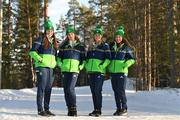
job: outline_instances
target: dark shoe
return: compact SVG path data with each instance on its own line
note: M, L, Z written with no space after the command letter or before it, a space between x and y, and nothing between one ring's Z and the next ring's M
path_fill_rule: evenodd
M50 116L55 116L55 114L48 110L44 112L46 112L46 114L48 114Z
M127 111L127 109L121 109L120 115L123 116L128 114Z
M43 116L49 116L45 111L42 111L38 112L38 115Z
M116 116L120 116L127 115L127 109L117 109L115 113L112 115Z
M121 109L117 109L113 114L115 116L119 116L121 113Z
M92 111L94 112L89 113L89 116L93 116L98 117L101 115L101 110L95 109L97 110Z
M68 114L66 115L71 116L77 117L75 116L77 116L77 112L76 107L72 107L68 108Z

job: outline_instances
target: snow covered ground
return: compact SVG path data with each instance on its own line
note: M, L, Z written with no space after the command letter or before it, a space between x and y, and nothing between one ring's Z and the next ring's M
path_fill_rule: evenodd
M66 116L67 111L64 99L63 88L53 88L52 96L51 101L51 110L57 115L54 117L45 117L37 116L36 105L36 88L31 89L11 90L10 89L0 90L0 120L180 120L180 89L171 89L169 88L161 90L157 90L150 92L145 91L143 92L135 92L132 88L132 83L128 84L127 91L126 90L128 101L128 112L129 112L128 116L114 116L112 115L116 108L115 105L114 96L111 87L110 81L105 81L103 88L103 107L102 109L103 115L99 117L89 117L87 114L93 110L92 100L90 91L89 87L77 87L76 89L77 97L77 101L78 117L70 117Z

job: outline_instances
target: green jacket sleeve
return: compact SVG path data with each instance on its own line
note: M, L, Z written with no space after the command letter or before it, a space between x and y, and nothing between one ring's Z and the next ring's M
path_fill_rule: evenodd
M126 50L126 54L125 58L126 60L124 64L124 67L129 67L135 63L135 57L133 53L133 50L131 48L127 47Z
M38 55L36 51L30 51L29 54L36 62L42 61L42 57Z
M133 59L129 59L131 60L127 60L124 64L124 67L129 67L135 63L135 60Z
M84 67L86 63L85 59L80 66L79 64L79 68L81 71Z
M104 69L110 64L110 60L108 59L106 59L101 66L102 66L103 70Z
M43 38L42 37L38 37L35 42L34 42L30 51L29 54L36 62L42 61L42 57L37 54L39 53L36 52L39 48L42 43Z

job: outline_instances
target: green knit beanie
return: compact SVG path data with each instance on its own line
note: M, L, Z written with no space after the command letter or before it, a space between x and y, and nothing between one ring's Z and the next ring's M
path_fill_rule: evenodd
M119 35L123 37L124 37L125 33L124 28L125 27L121 26L116 30L115 36Z
M97 34L103 35L104 33L103 27L101 25L97 25L95 29L93 31L94 35Z
M54 30L53 24L49 19L48 17L47 21L46 19L44 25L45 30Z
M70 33L76 33L76 31L74 27L70 25L69 24L66 28L66 35L68 35Z

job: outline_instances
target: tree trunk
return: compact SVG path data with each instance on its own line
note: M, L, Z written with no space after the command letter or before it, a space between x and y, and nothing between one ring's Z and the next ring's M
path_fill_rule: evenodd
M155 44L156 46L155 41L157 39L153 39L151 43L152 51L152 65L151 63L152 67L152 85L154 89L156 86L158 76L156 75L158 75L157 72L157 60L156 51L157 53L156 49Z
M139 27L140 27L138 23L139 22L138 19L137 14L138 12L136 8L137 8L136 0L133 0L134 16L136 16L134 19L134 24L133 29L134 27L133 37L135 42L136 40L137 44L135 44L136 51L135 49L134 53L135 51L136 65L136 91L144 89L142 87L142 80L141 82L142 78L142 74L141 74L142 72L141 67L142 69L141 59L140 54L141 56L141 49L140 51L141 47L140 36L138 36L138 34L140 31L139 32Z
M40 26L40 8L39 10L40 6L40 2L38 1L36 2L36 6L37 10L36 8L36 14L38 18L37 26L36 24L37 30L39 32L36 33L36 37L39 36Z
M147 45L148 37L147 22L147 7L145 4L145 6L144 13L145 11L144 16L144 64L143 68L144 66L144 71L142 72L144 72L143 76L144 84L144 89L147 90L148 82L148 69L147 68L148 60Z
M29 0L27 0L27 4L26 2L27 8L27 10L28 14L27 12L28 18L27 16L28 22L28 27L29 41L29 48L33 47L32 46L32 34L31 25L31 21L29 9ZM29 79L28 82L29 80L31 84L31 85L27 87L32 87L33 85L34 82L35 84L35 73L33 67L33 62L31 57L30 59L30 63L31 73L31 77L32 75L31 82Z
M145 90L149 90L150 92L151 88L151 81L152 77L151 64L151 10L150 12L151 8L150 0L147 0L148 4L145 4L145 8L144 12L145 10L144 19L144 72Z
M6 85L5 86L9 88L12 88L12 77L11 76L13 75L10 74L11 70L11 66L12 68L11 64L10 57L9 55L7 63L8 67L7 65L6 70L7 70L5 74L6 75L6 79L5 82L6 80ZM7 29L8 41L10 45L11 38L11 34L10 30L11 32L11 27L12 27L10 19L11 17L11 2L12 1L8 0L8 20L7 18L8 25L8 31ZM10 52L9 50L8 53L10 56ZM11 47L8 48L11 49Z
M148 32L147 47L147 71L148 85L148 90L151 91L151 81L152 77L151 64L151 5L150 0L148 0Z
M2 3L3 5L3 0L0 0L0 61L3 61L2 60L2 28L3 14L3 7ZM1 73L2 67L2 63L0 62L0 90L1 88L1 84L2 82L1 83L2 79Z
M176 87L177 83L176 78L176 74L175 59L175 50L174 52L175 47L175 43L174 34L175 34L174 27L174 22L175 22L174 18L173 11L175 8L173 0L167 0L168 10L168 16L167 18L168 24L169 40L169 54L170 58L169 56L170 60L170 86L172 87Z
M48 0L44 0L44 22L48 17Z
M74 30L76 27L76 18L75 5L75 0L73 0L73 15L74 19L73 17L74 23Z

